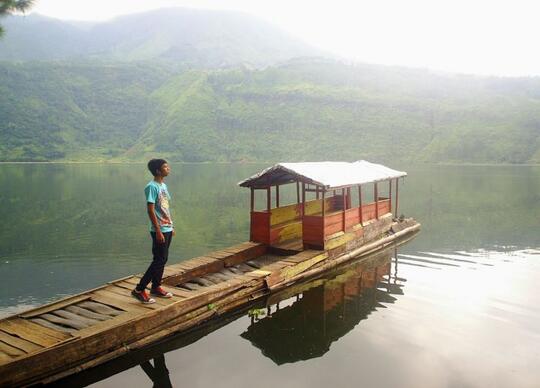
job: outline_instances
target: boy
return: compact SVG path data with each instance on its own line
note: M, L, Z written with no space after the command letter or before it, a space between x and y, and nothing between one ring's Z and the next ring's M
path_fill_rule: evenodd
M133 297L143 303L148 304L153 303L156 301L148 295L145 290L148 284L152 282L150 294L153 296L165 298L171 298L172 294L164 290L161 286L161 282L165 265L168 258L168 252L172 237L175 234L173 224L170 214L169 205L170 195L163 179L170 174L170 168L167 162L163 159L153 159L148 162L148 168L154 177L145 187L145 193L147 205L147 210L151 223L151 229L153 261L152 262L136 287L132 292Z

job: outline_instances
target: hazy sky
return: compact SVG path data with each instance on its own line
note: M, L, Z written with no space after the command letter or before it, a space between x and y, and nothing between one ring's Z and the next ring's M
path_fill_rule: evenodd
M338 0L326 1L304 0L144 0L37 0L33 12L63 19L88 20L106 20L116 16L158 8L176 6L195 8L238 10L264 18L310 44L337 55L364 62L422 67L453 72L504 75L540 75L540 57L537 40L540 36L540 0L395 0L353 1Z

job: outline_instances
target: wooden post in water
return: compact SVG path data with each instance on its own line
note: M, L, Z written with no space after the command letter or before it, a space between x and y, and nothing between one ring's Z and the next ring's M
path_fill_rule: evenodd
M254 228L253 221L253 214L255 206L254 207L255 197L255 191L253 187L250 187L250 241L253 241L253 226Z
M302 182L302 207L301 205L302 213L302 218L305 214L305 184L306 183Z
M298 181L296 181L296 187L297 199L297 203L300 204L300 185Z
M324 219L325 215L325 195L326 191L324 188L322 191L322 205L321 203L322 209L322 216Z
M378 185L376 181L374 184L374 191L375 209L375 218L378 219L379 219L379 213L378 196Z
M280 206L280 200L279 189L279 185L276 185L276 207L279 208Z
M322 243L324 247L325 233L325 197L326 191L324 187L323 186L322 193Z
M342 190L342 200L343 204L342 219L342 230L345 231L345 220L346 202L346 191L344 187Z
M390 179L389 182L389 211L391 214L392 210L392 179Z
M398 195L399 185L398 187L399 182L399 178L396 178L396 186L395 203L395 217L399 217L398 214Z
M362 192L361 185L358 185L359 206L359 220L361 225L363 225L363 217L362 200Z
M320 196L319 193L319 187L318 185L314 186L316 187L316 199L318 200Z
M270 213L271 209L271 186L267 186L267 212Z

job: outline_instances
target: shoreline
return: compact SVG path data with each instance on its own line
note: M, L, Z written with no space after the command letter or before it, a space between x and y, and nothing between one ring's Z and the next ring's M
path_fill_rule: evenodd
M101 165L135 165L146 164L146 161L40 161L0 161L0 165L29 165L36 164L69 165L86 164ZM526 163L522 164L506 163L471 163L465 162L461 163L441 162L408 162L398 161L399 163L403 163L414 166L460 166L483 167L540 167L540 163ZM176 165L192 165L215 164L223 165L230 164L241 164L250 165L259 164L278 163L271 161L256 161L220 162L216 161L200 162L176 162L172 161L171 164Z

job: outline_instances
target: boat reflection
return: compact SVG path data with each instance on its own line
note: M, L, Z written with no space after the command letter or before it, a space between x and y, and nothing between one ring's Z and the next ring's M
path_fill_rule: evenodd
M322 356L330 349L331 344L343 337L363 320L367 319L372 312L395 302L397 295L403 294L403 284L405 280L398 277L397 249L395 245L387 249L331 271L318 278L294 285L217 319L209 321L186 333L174 336L106 363L55 382L56 386L86 386L105 379L139 365L152 382L154 387L172 387L169 372L165 364L165 353L186 347L236 320L249 316L245 330L240 336L248 340L266 356L279 365Z
M396 265L392 266L392 257L398 257L394 249L381 252L359 263L352 264L322 278L292 288L270 297L268 306L265 311L253 311L251 324L241 336L248 340L266 356L279 365L319 357L328 352L332 343L344 336L374 311L396 301L395 295L403 294L402 286L398 280Z

